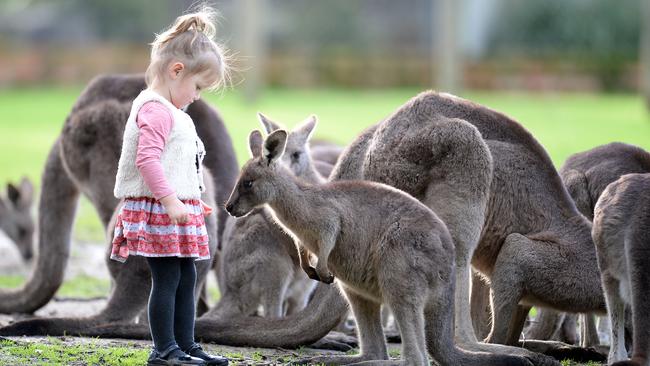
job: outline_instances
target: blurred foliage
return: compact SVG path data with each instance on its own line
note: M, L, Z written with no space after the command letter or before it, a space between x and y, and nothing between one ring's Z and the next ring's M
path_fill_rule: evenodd
M463 69L467 88L509 88L534 89L540 85L547 89L578 90L636 90L638 86L638 56L641 0L571 0L522 1L518 0L463 0L458 2L459 14L456 20L458 45L467 57ZM432 86L433 54L448 51L435 46L437 0L255 0L258 21L264 31L260 55L254 67L262 68L267 85L296 87L327 86L363 87ZM180 14L202 2L191 0L1 0L0 5L0 71L0 85L36 85L40 82L79 83L100 72L131 72L136 68L144 70L148 57L148 43ZM253 15L242 0L205 0L221 12L217 37L241 57L242 78L246 79L250 58L244 40L246 20ZM542 82L527 82L532 77Z
M498 58L517 57L536 59L561 59L578 63L583 70L593 72L599 79L605 90L619 89L625 68L638 59L638 52L641 20L640 15L640 0L627 0L623 2L615 2L608 0L577 0L573 1L555 0L535 1L501 0L500 21L496 23L489 39L489 56Z

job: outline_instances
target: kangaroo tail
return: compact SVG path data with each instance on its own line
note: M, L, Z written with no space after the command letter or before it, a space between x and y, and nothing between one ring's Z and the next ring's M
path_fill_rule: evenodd
M70 238L79 192L65 171L60 154L60 140L57 140L50 151L42 178L38 215L39 232L37 257L34 269L28 281L20 288L11 290L5 289L0 289L0 313L32 313L49 302L59 288L62 283L70 249Z
M267 318L240 316L221 318L214 316L212 310L197 320L195 324L195 336L202 341L234 346L276 347L293 348L312 343L322 338L341 321L347 313L347 303L336 287L320 283L306 309L285 318ZM83 330L80 335L107 338L149 339L149 329L146 325L127 323L111 323L109 324L99 324L94 327Z

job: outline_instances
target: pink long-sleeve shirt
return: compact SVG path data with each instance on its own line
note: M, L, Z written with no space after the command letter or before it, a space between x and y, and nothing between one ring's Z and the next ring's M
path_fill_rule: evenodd
M171 112L165 106L158 102L152 101L144 104L140 109L137 116L136 123L140 130L136 158L136 165L145 183L154 196L158 200L171 194L175 193L165 177L160 158L166 142L174 123Z

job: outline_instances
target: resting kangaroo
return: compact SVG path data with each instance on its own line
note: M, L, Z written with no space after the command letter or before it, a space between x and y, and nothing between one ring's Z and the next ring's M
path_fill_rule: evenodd
M34 222L31 212L33 197L33 184L26 178L22 178L21 183L17 186L10 183L7 186L7 199L0 197L0 230L4 231L7 236L12 239L19 251L23 260L28 261L33 257L33 248Z
M611 326L611 341L608 362L616 366L623 365L645 366L649 365L650 339L650 301L648 297L650 290L650 203L650 174L628 174L607 186L597 202L594 214L594 224L592 233L597 252L608 307ZM625 344L625 305L632 307L633 338L632 359L628 360Z
M225 209L237 218L266 203L272 209L276 220L296 237L296 241L318 256L316 271L321 278L331 272L339 279L339 286L349 301L357 321L361 343L361 354L357 356L324 357L311 362L348 363L372 360L389 360L381 326L380 305L386 303L395 314L402 336L402 357L405 364L420 365L428 364L427 350L440 365L523 365L529 362L522 358L465 352L453 345L453 323L454 253L452 240L444 225L433 212L407 194L382 184L360 181L331 183L324 185L311 185L297 179L283 166L277 163L285 150L287 134L283 129L269 135L264 143L258 130L250 134L249 142L252 158L244 166Z
M650 153L639 147L623 143L615 142L591 149L587 151L574 154L567 159L559 172L562 179L580 212L591 221L593 220L595 204L606 187L623 175L633 173L650 173ZM593 320L588 319L586 323L590 328L582 329L582 340L581 344L586 345L598 344L598 337ZM554 312L559 319L559 313L543 308L542 313L550 318ZM587 318L593 318L593 315L588 315ZM553 323L552 318L548 321Z
M223 249L219 259L221 263L218 278L222 294L214 310L215 316L225 317L235 314L253 315L261 303L265 316L280 317L286 313L291 314L304 307L315 284L300 269L298 257L293 239L278 226L273 221L266 209L262 208L245 217L233 220L225 231ZM309 148L309 140L316 123L316 116L311 116L294 129L287 138L287 152L281 161L297 176L308 182L317 183L325 180L315 171ZM261 114L257 115L268 133L279 129L279 125Z

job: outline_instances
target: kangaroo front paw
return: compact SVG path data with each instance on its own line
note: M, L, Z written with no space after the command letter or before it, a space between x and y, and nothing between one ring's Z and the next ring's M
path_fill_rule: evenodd
M324 270L320 271L317 269L316 269L318 277L319 277L321 282L328 284L329 284L333 283L334 279L335 278L333 274L328 271L330 270Z
M313 279L311 280L321 281L320 277L319 277L317 272L315 268L310 266L308 267L303 268L304 272L307 274L308 278Z

